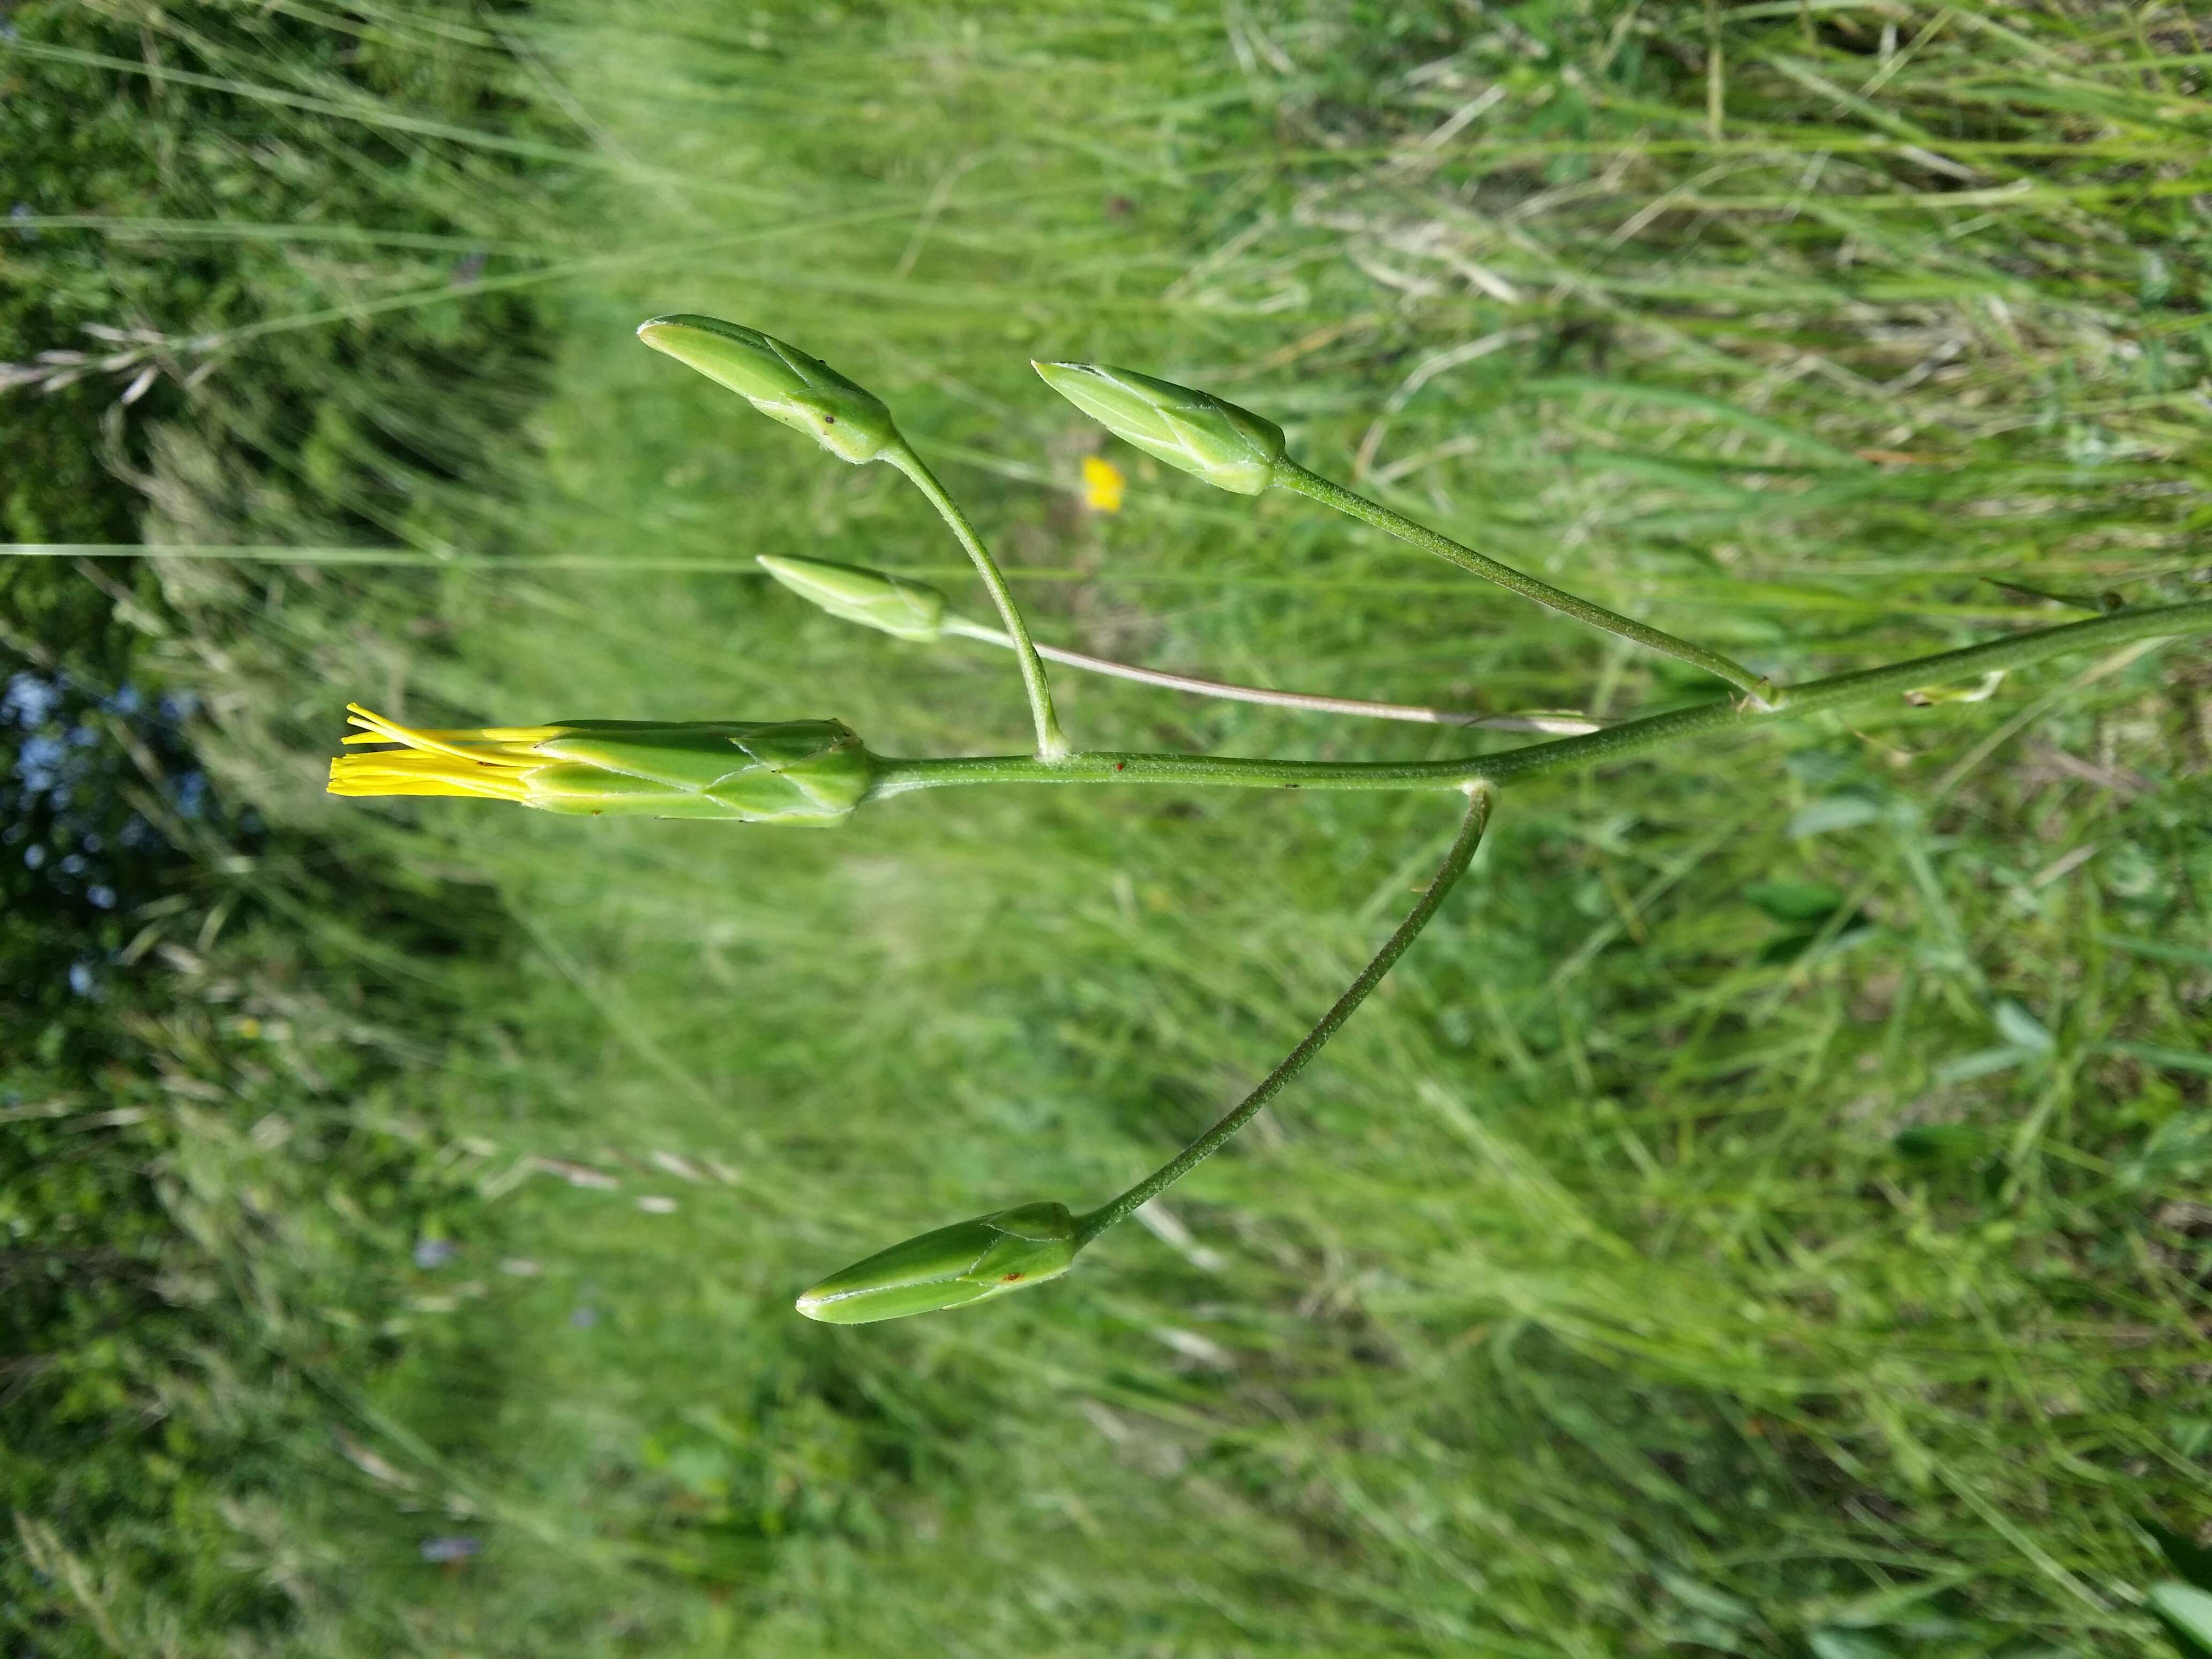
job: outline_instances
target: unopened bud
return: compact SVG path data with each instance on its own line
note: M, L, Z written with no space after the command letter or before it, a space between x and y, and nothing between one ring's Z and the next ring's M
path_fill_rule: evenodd
M964 1305L1058 1277L1067 1271L1077 1252L1073 1218L1063 1204L1042 1201L1005 1210L931 1231L884 1249L829 1277L799 1297L798 1311L817 1321L836 1323L871 1322Z
M1282 428L1248 410L1211 394L1127 370L1086 364L1039 362L1032 365L1047 384L1123 440L1175 466L1237 494L1258 495L1268 488L1285 446Z
M649 319L636 330L641 340L744 397L759 412L812 436L834 454L855 464L870 461L902 441L889 410L880 400L813 356L750 328L700 315L678 314Z
M947 601L945 594L933 587L874 569L795 556L760 555L757 561L783 586L834 616L912 641L933 641L939 638Z
M350 704L349 744L397 745L348 753L331 761L329 793L343 796L453 796L507 800L540 810L573 815L645 816L823 826L842 821L864 798L873 777L874 760L851 730L836 721L657 723L599 720L568 721L532 727L424 730L406 727Z

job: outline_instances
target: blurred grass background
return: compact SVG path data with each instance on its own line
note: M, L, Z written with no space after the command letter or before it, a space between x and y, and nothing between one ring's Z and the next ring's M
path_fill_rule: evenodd
M1244 1141L1052 1289L962 1316L836 1331L789 1310L810 1278L912 1231L1015 1200L1112 1193L1233 1101L1343 985L1441 854L1454 815L1431 799L1018 792L902 799L827 836L560 820L447 802L343 810L319 790L348 697L423 723L836 715L897 754L1018 747L1025 720L1000 656L854 635L757 578L755 552L804 552L924 573L981 607L942 529L886 469L846 469L631 340L645 314L703 310L792 338L883 394L980 522L1048 640L1180 669L1363 696L1622 714L1706 690L1291 499L1233 500L1109 446L1131 489L1117 515L1084 507L1078 467L1101 439L1031 377L1033 355L1121 362L1218 391L1285 422L1297 454L1483 548L1794 680L2063 618L2028 588L2154 602L2203 592L2211 180L2203 21L2173 6L1173 3L710 7L689 0L182 8L106 1L16 9L3 50L7 470L11 1025L5 1076L4 1626L26 1653L2102 1655L2151 1644L2144 1519L2193 1529L2209 1510L2212 672L2188 644L2057 664L1973 704L1877 709L1515 793L1467 884L1371 1006ZM1060 676L1079 742L1322 757L1443 755L1468 740L1183 699Z

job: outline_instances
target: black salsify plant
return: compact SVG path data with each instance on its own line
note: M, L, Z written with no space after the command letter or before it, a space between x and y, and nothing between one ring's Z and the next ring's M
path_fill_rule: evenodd
M1158 785L1451 793L1463 799L1464 820L1419 902L1306 1036L1243 1099L1170 1161L1105 1203L1080 1213L1055 1200L1018 1205L917 1236L830 1275L798 1297L799 1312L828 1323L867 1322L976 1303L1065 1274L1083 1249L1218 1150L1292 1079L1345 1023L1434 916L1469 865L1500 792L1524 780L1638 755L1675 742L1900 695L1931 701L1929 689L2120 642L2212 632L2212 600L2115 612L1954 651L1779 689L1721 654L1601 608L1474 551L1304 468L1287 456L1279 427L1220 398L1126 370L1074 363L1036 363L1045 382L1128 443L1236 494L1285 489L1326 504L1560 613L1704 670L1732 688L1729 695L1674 712L1604 726L1554 710L1495 717L1226 684L1119 664L1035 643L1003 576L964 514L901 434L884 403L815 358L756 331L707 317L672 314L641 325L639 337L852 463L887 462L920 488L967 551L999 611L996 629L949 614L944 594L901 577L840 563L790 556L760 560L780 581L836 615L912 640L968 637L1014 652L1036 738L1031 755L910 758L876 755L836 720L663 723L586 720L461 731L411 729L351 705L350 751L332 763L329 788L338 795L471 795L577 815L624 814L818 825L842 823L860 805L927 789L977 784ZM1340 714L1531 731L1549 738L1498 754L1418 763L1296 762L1218 755L1073 750L1060 731L1044 660L1190 691Z

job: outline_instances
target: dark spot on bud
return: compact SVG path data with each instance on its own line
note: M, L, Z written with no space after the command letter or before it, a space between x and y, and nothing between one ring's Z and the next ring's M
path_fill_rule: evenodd
M836 425L836 417L833 415L825 414L823 418L825 425Z
M1012 1283L1022 1279L1024 1276L1022 1273L1014 1272L1005 1274L1002 1279L1001 1283Z

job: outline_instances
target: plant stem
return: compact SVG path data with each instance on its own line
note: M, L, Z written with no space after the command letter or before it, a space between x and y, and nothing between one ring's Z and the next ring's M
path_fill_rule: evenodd
M1598 723L1575 715L1544 714L1489 716L1438 708L1265 689L1150 669L1037 642L1032 647L1045 659L1099 674L1202 696L1311 712L1496 730L1576 734L1598 730ZM958 617L947 617L942 625L945 633L1006 648L1017 648L1008 635Z
M1075 1219L1075 1235L1079 1249L1180 1179L1219 1148L1288 1084L1333 1037L1433 917L1470 862L1486 826L1492 799L1492 791L1480 785L1471 790L1468 812L1441 867L1417 904L1351 984L1301 1041L1244 1099L1172 1159L1108 1203Z
M1107 783L1363 790L1463 788L1483 782L1499 784L1634 756L1699 733L1798 716L2000 670L2018 669L2062 654L2152 638L2212 631L2212 600L2118 614L1789 688L1763 708L1726 698L1605 728L1589 734L1521 747L1496 755L1404 763L1302 762L1223 756L1101 751L1076 752L1047 766L1026 757L965 757L939 759L878 758L878 775L869 798L880 799L924 788L977 783Z
M1514 592L1601 629L1696 666L1763 702L1774 696L1767 682L1729 658L1612 611L1481 555L1284 458L1276 463L1274 483L1336 509L1441 557Z
M1043 667L1018 606L1000 570L961 509L915 453L902 442L882 457L907 476L926 496L965 549L990 594L1016 653L1036 731L1037 758L1048 763L1066 756L1069 746L1058 724Z

